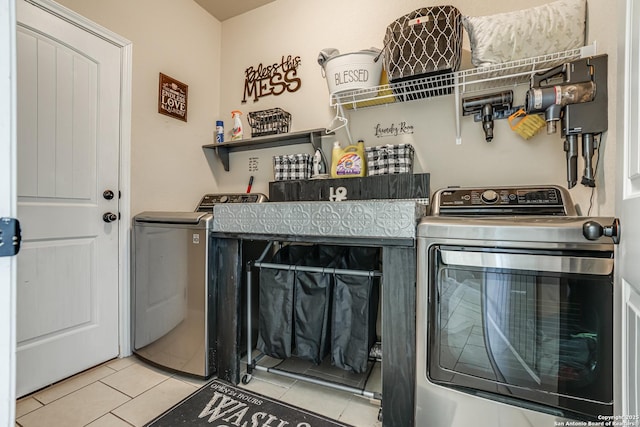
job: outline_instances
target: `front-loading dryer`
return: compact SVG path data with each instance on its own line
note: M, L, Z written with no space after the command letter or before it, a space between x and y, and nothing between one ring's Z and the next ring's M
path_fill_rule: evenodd
M417 335L417 365L415 425L427 427L463 427L583 425L600 422L613 414L613 285L614 245L618 240L619 228L616 218L577 216L566 188L552 186L535 187L453 188L437 191L432 199L432 216L424 217L418 226Z

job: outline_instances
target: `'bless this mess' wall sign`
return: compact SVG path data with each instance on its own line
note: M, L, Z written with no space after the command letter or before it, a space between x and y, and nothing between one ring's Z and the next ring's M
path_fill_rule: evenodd
M298 69L301 63L300 56L287 55L287 57L282 56L280 61L266 66L261 63L256 67L252 66L245 70L245 74L244 93L242 103L246 103L248 99L252 98L255 103L262 97L270 95L278 96L286 92L296 92L301 86L301 80L298 76Z

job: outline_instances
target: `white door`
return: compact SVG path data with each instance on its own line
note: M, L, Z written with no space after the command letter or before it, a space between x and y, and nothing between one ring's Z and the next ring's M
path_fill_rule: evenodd
M13 0L0 0L0 93L4 94L4 101L0 103L0 217L15 217L15 146L15 87L14 74L15 57L13 53L14 49L15 12L13 6ZM15 347L14 337L15 327L15 257L0 257L0 426L15 426L15 359L14 355Z
M620 28L625 28L626 41L624 45L624 51L620 52L617 95L618 99L618 111L624 114L617 127L618 141L617 147L618 155L619 177L616 201L617 215L621 218L622 235L616 258L616 289L618 293L616 308L617 315L616 332L619 366L616 378L619 382L614 389L619 393L614 397L617 404L616 413L631 416L632 420L624 420L624 425L635 426L640 425L640 420L634 417L640 416L640 223L640 134L640 3L634 0L626 0L621 2Z
M102 215L108 212L118 214L120 118L120 48L23 0L17 0L17 60L18 214L23 230L22 250L18 256L17 279L17 395L21 396L117 356L119 352L118 337L119 221L105 222ZM105 190L111 190L116 196L109 200L102 196Z

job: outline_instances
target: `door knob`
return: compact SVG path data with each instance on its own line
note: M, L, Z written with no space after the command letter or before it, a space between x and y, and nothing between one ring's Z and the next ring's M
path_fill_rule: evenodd
M103 221L107 223L110 223L117 220L118 218L118 216L116 214L109 212L103 214Z
M114 192L111 190L105 190L103 193L103 195L104 199L108 200L112 200L114 197Z
M583 226L583 234L586 239L591 240L596 240L603 236L607 237L611 237L614 243L617 244L619 243L620 235L620 223L618 218L614 218L614 220L612 224L608 226L603 226L596 221L591 220L584 223Z

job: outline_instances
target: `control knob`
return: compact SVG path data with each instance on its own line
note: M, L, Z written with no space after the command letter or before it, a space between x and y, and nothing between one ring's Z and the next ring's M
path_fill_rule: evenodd
M481 199L486 203L494 203L498 201L499 196L497 192L493 190L485 190L481 195Z
M229 201L229 197L227 195L224 195L220 196L220 200L219 198L220 203L227 203Z

